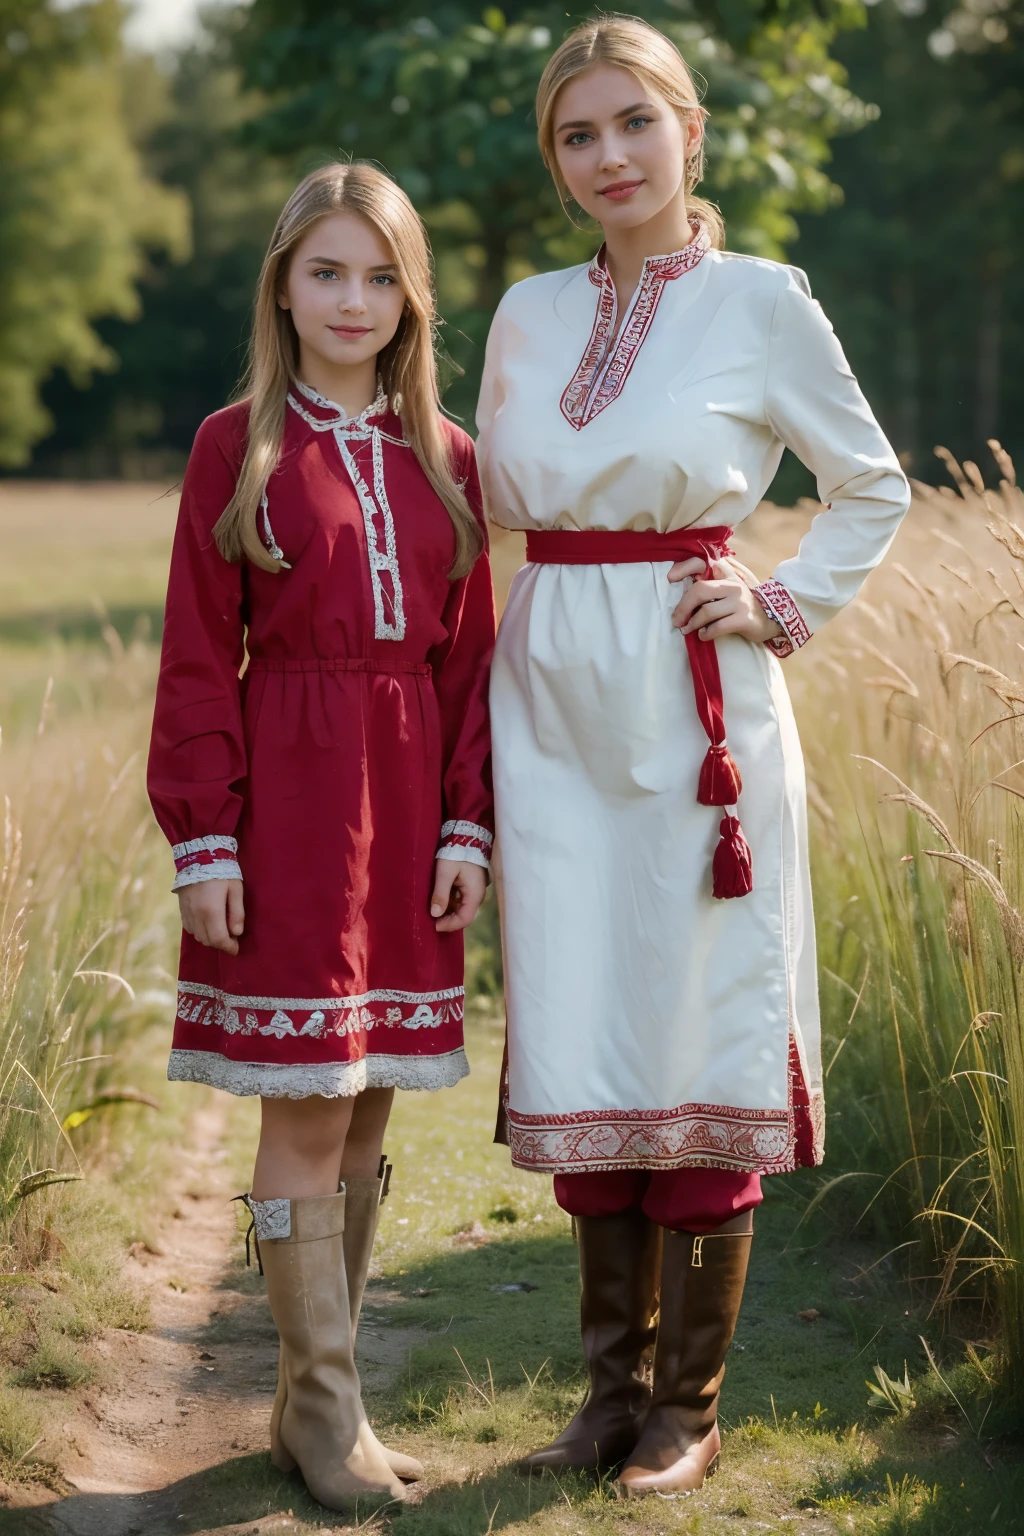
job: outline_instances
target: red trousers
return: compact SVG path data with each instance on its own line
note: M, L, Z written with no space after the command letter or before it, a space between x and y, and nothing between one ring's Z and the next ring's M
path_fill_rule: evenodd
M610 1216L638 1206L651 1220L662 1227L701 1234L710 1232L737 1215L758 1205L763 1199L759 1174L712 1168L685 1168L676 1170L626 1170L554 1175L554 1194L559 1207L572 1216Z

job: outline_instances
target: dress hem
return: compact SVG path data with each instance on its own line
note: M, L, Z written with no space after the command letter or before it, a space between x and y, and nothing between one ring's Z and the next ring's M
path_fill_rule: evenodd
M371 1087L434 1091L454 1085L469 1074L469 1065L463 1048L438 1056L369 1055L355 1062L289 1064L235 1061L213 1052L175 1049L170 1054L167 1075L169 1081L185 1081L205 1084L239 1096L298 1099L317 1096L326 1098L351 1097Z

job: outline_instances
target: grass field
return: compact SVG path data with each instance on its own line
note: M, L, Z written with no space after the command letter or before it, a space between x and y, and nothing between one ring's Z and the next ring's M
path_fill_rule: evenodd
M471 969L485 992L470 1031L474 1077L442 1098L401 1096L390 1139L397 1179L382 1227L380 1284L399 1294L380 1326L425 1331L402 1380L375 1398L374 1414L432 1469L424 1502L374 1526L422 1536L486 1536L487 1531L598 1532L855 1531L924 1536L1017 1531L1024 1483L1006 1391L1023 1352L1016 1334L1024 1224L1018 1133L1024 1124L1020 1054L1019 799L1019 645L1024 640L1019 497L988 504L967 481L964 495L918 501L888 566L872 579L862 601L787 666L809 764L830 1112L826 1169L770 1182L723 1409L729 1432L721 1476L693 1501L619 1504L606 1487L519 1480L508 1463L565 1419L582 1390L575 1318L577 1287L570 1233L543 1180L512 1172L504 1150L490 1145L498 1051L493 914L473 950ZM104 1329L145 1325L137 1298L121 1277L118 1256L161 1218L152 1198L201 1093L163 1084L177 931L165 849L147 811L142 780L160 602L176 499L160 486L42 487L0 486L0 537L9 556L0 572L0 786L11 802L0 904L0 1163L4 1251L0 1264L0 1456L7 1479L59 1481L59 1472L32 1455L46 1419L71 1413L103 1366L94 1344ZM173 1528L206 1532L295 1510L289 1531L339 1529L254 1453L197 1484L194 1518ZM762 575L797 542L811 509L764 511L740 553ZM252 1105L234 1105L226 1147L241 1189L255 1139ZM519 540L495 540L498 599L523 555ZM535 1291L492 1290L523 1281Z

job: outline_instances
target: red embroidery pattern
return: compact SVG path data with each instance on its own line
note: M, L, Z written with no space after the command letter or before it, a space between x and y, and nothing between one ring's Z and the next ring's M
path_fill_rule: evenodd
M592 332L579 366L560 400L561 411L575 431L581 429L619 396L652 323L666 283L695 268L710 248L710 238L703 224L693 223L694 238L682 251L664 256L646 258L638 288L609 356L608 344L616 309L615 288L604 261L603 247L589 267L589 280L600 289Z
M384 990L353 997L315 999L238 996L204 984L179 982L177 1018L187 1023L206 1026L229 1035L302 1038L316 1041L361 1034L377 1029L427 1030L461 1024L464 1013L464 990L460 987L433 994L415 994Z
M520 1114L505 1107L513 1164L526 1169L559 1172L591 1172L615 1169L700 1166L775 1173L819 1164L823 1158L824 1106L821 1094L809 1095L795 1039L789 1037L789 1107L785 1110L750 1110L696 1102L671 1110L605 1110L546 1116Z
M225 862L226 854L232 862L237 852L237 841L234 837L214 835L196 839L177 845L172 849L176 870L180 873L193 867Z
M784 634L764 643L780 658L786 658L811 638L811 633L790 592L781 582L771 579L755 588L754 593L766 613L782 627Z

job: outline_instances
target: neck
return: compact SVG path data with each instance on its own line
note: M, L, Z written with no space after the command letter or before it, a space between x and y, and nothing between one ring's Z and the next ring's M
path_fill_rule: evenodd
M605 231L606 259L608 271L619 294L631 293L639 282L644 262L649 257L679 251L689 244L693 237L684 196L682 190L657 214L645 223L628 229L616 228Z
M299 379L318 393L342 407L350 417L357 417L375 400L377 393L377 355L362 362L350 365L337 365L301 346L297 373Z

